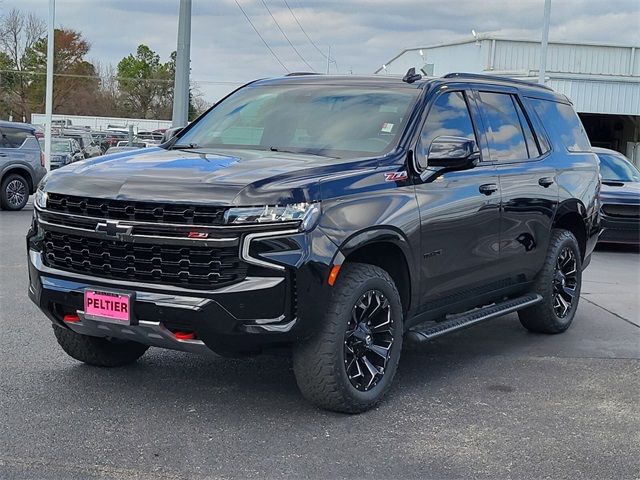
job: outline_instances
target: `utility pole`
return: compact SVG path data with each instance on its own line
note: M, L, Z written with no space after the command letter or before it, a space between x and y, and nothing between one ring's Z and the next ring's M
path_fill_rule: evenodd
M545 84L548 41L550 21L551 5L551 0L545 0L544 9L544 18L542 38L541 51L540 62L539 75L538 84Z
M192 0L180 0L179 13L178 33L176 55L176 63L174 87L174 94L172 118L172 127L178 127L186 126L188 121L189 95L190 59L191 23L191 12Z
M49 0L48 36L47 37L47 59L46 82L45 115L45 169L50 172L51 149L52 139L52 125L53 103L53 88L54 52L54 48L55 0Z
M329 74L330 68L331 49L331 47L329 44L328 50L327 61L327 65L326 74Z

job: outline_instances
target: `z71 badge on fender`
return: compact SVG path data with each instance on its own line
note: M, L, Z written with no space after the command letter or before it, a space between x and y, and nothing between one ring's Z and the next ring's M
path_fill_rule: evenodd
M408 177L407 172L405 171L402 171L398 172L389 172L384 174L385 178L385 181L390 182L405 181Z

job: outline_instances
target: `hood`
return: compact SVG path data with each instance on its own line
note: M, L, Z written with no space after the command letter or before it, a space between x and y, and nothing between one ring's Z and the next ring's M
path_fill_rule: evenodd
M640 182L603 182L601 188L600 196L603 201L620 201L624 203L640 203Z
M46 191L70 195L113 199L184 203L203 203L221 205L244 205L277 204L319 201L319 177L334 172L357 167L357 161L304 154L250 150L169 150L153 147L144 149L108 155L76 162L65 168L51 173L46 182Z

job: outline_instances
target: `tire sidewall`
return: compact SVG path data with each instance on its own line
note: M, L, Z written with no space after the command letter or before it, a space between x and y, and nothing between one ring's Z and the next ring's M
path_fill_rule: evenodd
M2 182L0 196L0 202L4 210L14 211L18 211L24 208L28 201L29 195L29 187L28 183L22 175L13 174L10 175ZM21 205L17 207L10 204L8 200L7 189L10 182L17 180L23 183L26 192L24 201Z
M563 327L568 327L575 315L578 305L580 296L582 280L582 265L581 256L577 242L574 236L568 232L565 232L561 241L556 247L548 267L550 271L548 276L549 280L545 286L545 297L550 313L557 324ZM569 311L564 317L559 317L556 313L554 307L553 277L555 272L555 266L559 255L565 247L571 248L576 259L576 282L575 296Z
M398 367L400 355L402 348L403 326L403 317L402 308L397 291L394 286L389 284L384 278L370 278L351 292L349 307L338 316L339 327L336 331L336 359L337 357L336 367L339 371L335 372L349 394L356 402L366 404L375 402L381 398L392 382ZM374 387L367 391L360 391L354 387L348 377L345 367L344 338L351 315L352 309L363 294L371 290L378 290L386 297L389 302L393 319L393 343L390 357L387 363L387 368L381 380Z

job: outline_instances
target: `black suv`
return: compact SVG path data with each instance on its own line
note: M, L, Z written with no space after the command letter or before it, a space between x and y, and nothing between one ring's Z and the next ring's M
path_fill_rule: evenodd
M525 329L556 334L569 328L577 309L583 269L587 266L599 232L599 162L568 99L545 87L499 78L456 73L424 81L410 71L405 78L297 75L257 81L236 90L162 146L87 160L51 173L38 187L34 220L28 235L30 297L52 321L57 342L74 358L93 365L116 366L134 362L150 345L195 352L210 349L222 355L248 355L273 350L291 351L297 383L305 397L326 409L355 413L372 407L389 387L396 372L404 338L418 343L516 310Z

